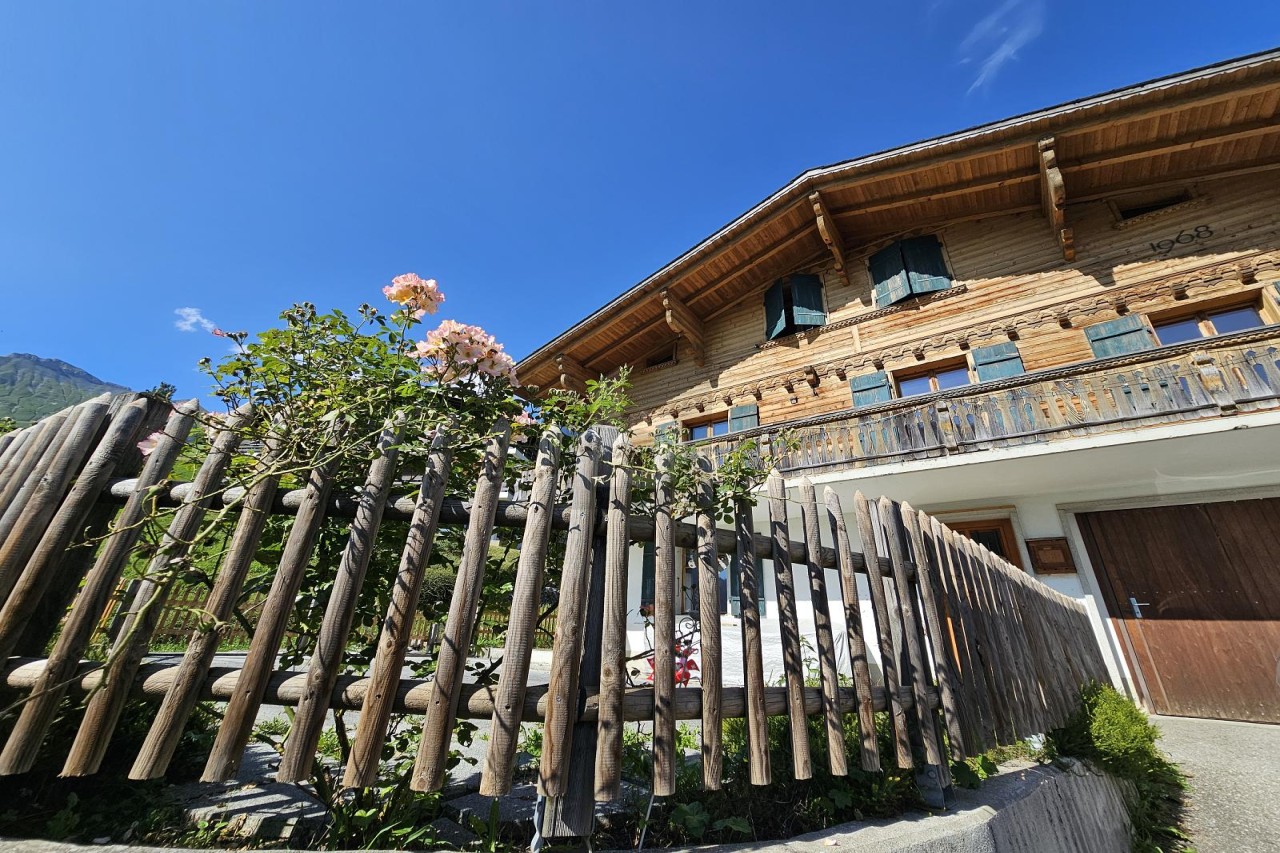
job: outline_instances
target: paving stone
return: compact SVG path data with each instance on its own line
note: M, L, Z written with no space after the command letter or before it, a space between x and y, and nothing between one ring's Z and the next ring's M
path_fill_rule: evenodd
M430 826L435 830L437 840L444 844L461 849L478 840L478 836L448 818L439 818L431 822Z

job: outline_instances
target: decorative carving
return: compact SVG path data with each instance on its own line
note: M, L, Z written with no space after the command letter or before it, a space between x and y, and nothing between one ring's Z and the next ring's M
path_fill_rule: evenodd
M660 295L665 311L665 320L670 329L689 345L697 365L701 366L705 365L704 331L702 323L687 305L668 290L663 289Z
M844 255L844 246L834 218L828 209L820 193L816 191L809 195L809 200L812 205L818 231L821 238L833 257L835 270L849 283Z
M556 355L556 363L559 374L559 383L564 389L584 393L586 389L586 382L594 378L590 372L580 363L563 352Z
M1057 162L1054 137L1050 136L1040 140L1038 144L1041 179L1042 207L1066 261L1073 261L1075 257L1073 230L1067 226L1065 213L1066 197L1065 183Z
M841 360L811 366L820 377L835 376L844 381L848 374L883 369L886 361L904 358L918 348L927 354L958 347L963 339L972 345L983 340L1019 340L1021 330L1051 324L1060 324L1065 317L1069 327L1086 318L1096 315L1113 313L1117 297L1122 298L1131 310L1141 310L1143 303L1182 292L1216 287L1228 282L1238 282L1248 275L1255 279L1280 269L1280 257L1258 256L1207 267L1172 278L1136 283L1116 292L1046 307L1011 318L999 318L986 325L971 327L957 332ZM714 402L719 394L753 397L757 402L762 401L764 391L782 388L793 392L796 382L806 381L804 374L780 373L734 388L726 389L676 402L683 408L691 408L694 398ZM891 306L844 321L844 325L853 325L872 316L884 316L901 306ZM950 291L943 291L935 296L945 296ZM821 328L831 330L832 324Z

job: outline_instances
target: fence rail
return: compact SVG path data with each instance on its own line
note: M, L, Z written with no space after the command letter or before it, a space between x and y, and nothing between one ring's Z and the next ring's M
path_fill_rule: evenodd
M825 756L811 756L808 736L792 737L792 774L805 779L817 759L841 775L853 760L869 771L880 769L874 714L888 713L898 767L924 762L945 780L948 761L1060 725L1074 707L1080 684L1107 675L1083 605L1045 586L929 516L888 498L855 497L848 507L828 488L821 503L807 479L788 483L775 473L768 485L768 532L756 534L750 506L738 504L732 530L715 526L715 476L704 459L691 523L675 518L676 494L660 460L649 514L632 512L626 441L587 431L571 457L562 459L549 434L539 444L526 501L499 501L510 429L496 424L470 500L445 499L450 470L447 436L437 436L419 492L412 500L387 494L396 477L395 435L387 432L363 488L353 500L330 496L331 471L316 470L300 492L277 493L274 481L241 494L220 494L235 441L231 431L218 435L193 482L160 489L186 439L195 412L128 397L90 401L0 441L0 627L5 685L28 695L0 754L0 776L29 770L62 703L88 701L63 773L96 773L128 697L141 696L159 706L131 774L135 779L162 776L196 702L212 699L229 702L204 772L209 781L234 775L262 703L298 706L278 778L302 781L312 768L322 714L332 706L361 710L345 784L373 785L392 712L425 714L413 786L439 789L456 718L492 720L481 791L494 796L510 789L519 724L540 721L545 729L539 785L550 798L551 835L589 835L593 801L618 797L622 727L626 721L654 721L654 791L671 792L676 764L674 720L700 719L704 786L719 787L724 719L746 717L752 780L765 785L781 770L768 766L767 717L785 715L798 735L811 715L823 718L828 737ZM627 547L636 541L655 542L656 630L674 632L677 548L692 550L704 595L716 595L720 553L736 553L742 576L743 649L723 648L716 619L703 621L700 686L675 688L674 662L659 640L652 688L626 684ZM164 635L168 584L153 572L133 593L106 666L81 660L96 630L104 630L125 561L136 548L141 511L156 496L176 504L159 568L181 552L210 509L230 505L237 526L209 592L173 600L170 610L203 615L178 663L146 660L148 646ZM318 527L326 516L350 518L350 540L334 574L336 581L306 672L275 672L275 662ZM431 544L442 525L466 526L466 539L431 681L401 678L405 655L423 628L414 615ZM358 596L382 593L365 580L372 543L389 517L410 521L370 676L342 675ZM254 628L244 664L234 669L213 666L221 625L228 627L267 513L294 517L269 593L253 602ZM478 612L490 540L498 525L523 531L509 615ZM758 597L767 560L775 578L785 679L783 687L766 686L762 669L764 635ZM472 642L501 636L505 654L496 685L476 686L463 678ZM794 588L809 584L821 681L806 686ZM566 531L559 602L553 621L541 618L548 543L553 530ZM552 636L552 673L546 687L528 686L529 659L541 636ZM851 669L838 670L830 612L843 608ZM133 443L161 420L167 435L142 465ZM721 662L739 652L744 658L745 687L723 685ZM857 594L860 574L869 588L874 615L865 627ZM861 729L861 751L844 755L844 726ZM75 547L85 529L104 540L97 550ZM557 486L572 479L571 502L557 505ZM802 529L791 530L787 505L799 503ZM840 590L826 590L826 568L837 569ZM870 667L868 648L877 648L881 667Z
M855 413L755 429L740 436L694 443L715 462L742 440L755 440L784 472L839 467L854 468L1074 437L1179 421L1200 419L1280 407L1280 329L1269 327L1209 341L1202 341L1002 380L878 406ZM786 430L797 444L786 450L777 439Z

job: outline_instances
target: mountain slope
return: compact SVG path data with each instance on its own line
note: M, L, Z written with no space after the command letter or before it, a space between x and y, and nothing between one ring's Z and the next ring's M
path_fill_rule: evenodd
M0 356L0 416L12 417L20 425L25 425L74 404L107 392L117 393L130 390L122 386L102 381L82 369L57 359L48 359L25 353Z

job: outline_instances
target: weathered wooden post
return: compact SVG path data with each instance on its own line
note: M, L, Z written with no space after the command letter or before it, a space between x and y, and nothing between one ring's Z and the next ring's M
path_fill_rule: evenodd
M571 738L567 778L561 793L555 797L548 794L542 825L542 835L548 838L589 838L594 828L594 781L597 726L596 721L578 722L588 695L599 692L601 674L606 568L606 539L600 533L609 503L609 486L612 469L612 447L620 432L612 426L594 426L593 430L600 440L601 460L596 480L596 497L591 528L597 535L592 536L590 570L585 599L585 618L582 632L581 657Z

